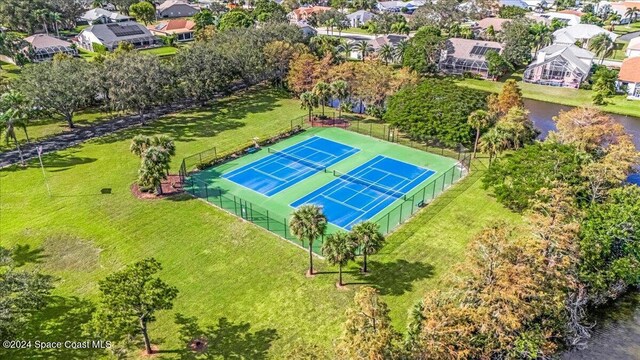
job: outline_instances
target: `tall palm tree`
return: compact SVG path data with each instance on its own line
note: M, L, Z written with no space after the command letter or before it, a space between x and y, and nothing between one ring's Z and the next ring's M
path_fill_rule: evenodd
M507 148L508 144L508 140L504 133L498 129L494 127L486 133L480 138L479 147L483 152L489 153L490 157L488 162L491 164L493 157L499 154Z
M318 238L325 234L327 226L327 220L320 207L313 205L303 205L294 211L291 217L289 225L291 233L304 243L305 241L308 242L309 248L309 269L308 274L313 276L313 242Z
M16 136L15 129L16 123L19 119L16 109L10 109L0 114L0 123L4 129L3 133L6 141L7 145L13 140L17 150L19 154L21 164L25 165L23 154Z
M339 51L342 51L344 54L345 60L347 60L351 57L351 53L354 49L354 44L348 41L343 41L342 44L339 45Z
M344 101L346 101L349 96L349 87L347 82L343 80L336 80L330 84L331 89L333 97L338 100L340 104L339 109L339 118L342 118L342 105Z
M325 117L325 105L331 97L331 89L330 85L324 82L317 82L312 91L317 98L322 108L322 116Z
M626 11L624 15L624 16L628 18L629 20L628 25L629 23L630 25L634 18L635 20L636 13L640 11L637 7L628 7Z
M354 48L354 50L359 52L362 56L362 60L364 63L366 55L370 53L373 49L369 42L365 40L361 40L357 42L356 41Z
M403 63L404 57L405 52L408 47L408 41L404 40L397 43L394 48L394 56L396 60L397 61L401 64Z
M49 17L53 25L57 36L59 37L59 24L62 19L62 17L60 13L56 12L50 12L49 15Z
M480 133L482 129L490 125L491 121L491 116L487 111L479 109L473 112L469 115L468 120L469 125L476 130L476 134L473 153L473 158L476 158L477 150L480 137Z
M378 51L378 55L381 60L387 65L394 60L395 56L394 55L394 51L393 47L389 44L383 44Z
M311 121L313 109L317 107L318 105L318 100L314 93L309 91L305 92L300 95L301 106L301 109L306 110L308 110L309 115L308 120Z
M366 221L355 225L351 230L351 233L356 243L363 253L363 272L368 273L367 264L367 256L377 253L383 246L385 242L385 239L383 235L379 230L379 224L370 221Z
M531 26L530 30L533 35L534 43L536 47L536 51L545 46L550 44L553 40L552 32L551 28L543 23L536 23Z
M343 287L342 271L342 267L355 258L355 252L356 244L353 238L350 234L342 231L341 231L328 235L323 244L322 251L324 256L330 264L339 265L339 278L338 285Z
M142 135L136 135L132 140L130 146L130 152L139 157L142 157L143 154L150 145L150 141L149 137Z
M28 103L24 95L18 91L14 90L10 90L0 96L0 111L7 111L13 108L13 121L14 125L23 129L27 142L30 143L30 140L27 129L32 112Z
M48 29L47 22L50 14L49 10L45 9L39 9L34 12L35 18L42 22L44 30L48 36Z
M609 56L613 53L614 47L614 42L606 33L602 33L595 36L590 40L589 45L589 50L590 50L600 57L600 64L602 64L605 57Z

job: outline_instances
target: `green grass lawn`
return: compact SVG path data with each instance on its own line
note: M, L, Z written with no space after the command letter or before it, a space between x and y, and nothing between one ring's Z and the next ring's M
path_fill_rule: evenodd
M628 25L620 25L616 26L613 32L619 35L623 35L629 33L637 31L640 31L640 22L637 21Z
M0 76L5 77L9 79L13 79L17 78L20 74L21 70L19 66L13 64L7 63L0 61Z
M59 117L53 117L32 121L27 128L28 135L31 141L38 141L61 133L65 131L69 130L66 121ZM110 120L116 114L110 115L94 109L90 109L77 113L74 118L74 123L78 129L80 128L101 122ZM23 129L16 129L16 136L21 144L26 144L27 140ZM4 141L0 143L0 152L15 148L12 142L8 144Z
M163 46L161 47L138 50L141 52L152 54L162 57L167 56L171 56L176 54L178 50L178 47L167 46Z
M82 339L81 326L91 313L86 301L95 299L98 280L132 262L152 255L165 265L160 276L180 291L173 310L162 312L150 329L153 342L166 352L161 358L178 358L184 355L185 344L180 340L174 319L177 314L195 318L203 326L212 326L207 332L211 352L219 357L257 359L265 357L280 358L287 349L301 342L316 343L329 350L339 334L346 307L351 303L354 289L362 283L378 287L390 305L394 325L404 332L409 308L428 290L447 286L450 275L461 261L468 242L482 227L497 219L519 222L519 217L500 206L480 185L481 172L476 172L446 192L409 222L392 234L381 254L371 257L371 275L361 276L352 263L345 278L350 288L346 291L335 290L336 269L319 260L315 262L322 274L311 279L304 276L307 265L307 253L262 229L241 220L202 201L183 196L159 200L139 200L130 193L130 186L136 177L139 160L129 153L129 141L136 134L167 134L176 140L177 154L171 170L176 171L183 156L217 146L228 148L241 145L254 136L267 137L276 129L286 127L290 119L302 114L298 102L281 93L270 90L233 97L219 102L211 108L170 115L146 127L126 130L44 157L47 179L54 196L48 197L37 162L31 161L27 169L11 168L0 170L0 237L4 246L20 245L18 258L29 268L34 267L58 277L55 300L23 330L22 337L43 340ZM87 350L67 350L30 351L0 354L2 358L87 358ZM111 194L100 194L104 188L111 189Z
M525 98L571 106L592 106L592 92L588 90L563 88L526 83L520 81L522 76L514 75L519 85ZM640 102L636 101L627 100L625 95L618 95L607 99L608 104L603 106L595 106L600 109L607 112L631 116L638 116L640 113ZM487 80L471 79L456 80L459 86L492 92L500 92L504 82Z
M616 60L621 61L625 59L626 59L626 51L628 44L628 42L616 41L614 45L614 49L612 54L608 57L605 59L612 60Z

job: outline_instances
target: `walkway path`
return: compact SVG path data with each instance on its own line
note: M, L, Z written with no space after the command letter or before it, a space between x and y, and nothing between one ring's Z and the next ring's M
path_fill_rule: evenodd
M71 147L88 140L142 124L138 115L130 115L99 123L95 125L73 129L40 141L22 145L21 150L25 161L37 157L37 148L41 145L43 154L65 149ZM145 124L153 121L164 115L189 108L193 105L191 104L175 104L158 107L144 115ZM21 162L18 150L14 149L0 153L0 168Z

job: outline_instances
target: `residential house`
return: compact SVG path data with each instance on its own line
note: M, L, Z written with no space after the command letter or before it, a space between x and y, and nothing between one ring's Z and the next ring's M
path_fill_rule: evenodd
M194 15L200 11L199 7L190 4L186 1L182 0L167 0L156 7L157 17L162 18L190 17Z
M599 15L604 16L611 13L619 15L620 19L619 24L627 24L631 21L627 14L628 9L636 7L636 8L640 9L640 1L625 1L613 2L605 1L601 1L595 4L594 12ZM635 15L640 17L640 12Z
M624 88L625 86L628 96L627 98L631 100L640 100L640 57L635 57L633 58L629 58L623 61L620 71L618 75L618 82L617 84L619 88Z
M299 27L303 34L303 37L308 38L314 37L318 34L317 30L309 25L303 22L299 22L295 24L295 25Z
M76 48L72 43L44 34L35 34L23 39L28 45L28 46L23 49L23 52L31 61L38 62L52 59L55 54L61 53L73 56L77 56L78 52Z
M371 12L364 10L358 10L358 11L351 13L346 16L349 22L349 26L352 27L359 27L363 25L374 18L375 14Z
M547 24L551 24L552 20L555 19L563 23L567 26L572 26L580 24L581 20L580 17L574 14L559 12L547 12L539 14L532 14L531 17L535 19L536 18L544 19L548 21L543 21Z
M93 25L85 29L77 36L76 41L78 45L90 51L94 51L94 44L98 44L106 47L108 51L114 50L122 42L128 42L137 48L154 46L160 44L159 39L155 36L145 26L133 21L123 23L103 24Z
M590 24L578 24L557 30L553 33L554 39L554 43L563 44L573 44L580 43L584 48L588 48L589 40L602 33L607 34L614 42L619 36L596 25Z
M442 51L439 63L439 68L442 73L461 75L467 73L475 73L485 78L489 78L488 69L488 64L486 58L486 54L490 51L494 51L501 54L504 46L498 42L479 40L452 38L445 41L445 47Z
M509 6L513 6L518 7L524 9L529 9L529 5L525 2L522 0L499 0L499 5L500 7Z
M390 35L379 36L373 39L367 41L370 51L374 53L378 53L381 48L385 45L389 45L394 48L400 43L407 40L409 36L401 35L390 34ZM350 58L355 59L362 60L362 55L360 51L354 49L351 51ZM360 41L351 41L352 45Z
M640 36L639 36L630 40L627 46L626 53L625 53L627 57L639 57L640 55Z
M398 1L381 1L376 4L376 8L381 12L392 13L398 13L402 12L403 9L407 9L407 8L409 4L408 2Z
M486 39L486 31L491 27L496 34L502 31L503 26L511 19L504 19L492 17L488 17L480 20L474 23L471 27L474 33L475 37Z
M302 21L306 22L308 18L310 18L313 14L320 13L331 10L331 7L323 6L312 6L310 7L302 7L295 9L288 14L287 13L287 17L291 23L297 23Z
M591 70L595 55L591 52L587 50L571 44L553 44L538 51L537 57L526 69L523 76L523 81L531 83L554 86L573 88L579 88L580 84L587 78Z
M100 8L96 8L88 11L83 14L79 19L82 22L87 22L89 25L98 24L114 23L130 21L134 18L119 13Z
M535 11L544 11L541 9L547 9L553 6L553 5L555 1L553 0L523 0L528 6L529 9Z
M195 22L185 19L171 19L173 20L163 21L155 25L148 26L148 28L152 34L159 36L176 36L176 41L180 42L189 41L193 40L196 26Z

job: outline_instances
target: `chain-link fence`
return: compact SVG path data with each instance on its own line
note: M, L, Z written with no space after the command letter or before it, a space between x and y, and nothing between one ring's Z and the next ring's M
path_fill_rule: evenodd
M213 166L220 165L234 158L248 154L256 145L248 141L245 145L231 149L212 148L183 159L180 169L180 175L185 191L235 215L253 223L299 246L307 248L309 244L296 238L290 231L287 215L278 214L225 191L218 187L214 187L192 176L194 169L198 171ZM471 164L471 155L464 147L459 146L454 149L412 141L402 135L387 125L356 120L349 122L348 130L429 152L439 154L457 159L457 163L433 179L423 187L404 196L402 202L374 219L383 234L388 234L452 185L468 174ZM306 115L292 120L289 129L259 143L260 146L266 146L302 132L312 124ZM313 251L320 255L323 238L313 242Z

